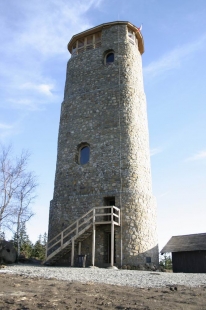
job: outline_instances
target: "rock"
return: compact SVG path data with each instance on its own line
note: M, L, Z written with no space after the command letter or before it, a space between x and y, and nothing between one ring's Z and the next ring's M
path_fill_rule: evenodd
M150 268L151 268L151 271L156 271L157 269L156 265L154 265L152 264Z
M139 265L139 269L137 270L143 271L147 270L143 265Z
M170 289L172 291L177 291L177 287L175 286L171 286Z
M155 265L151 263L150 264L146 263L145 266L145 270L152 271L156 271L157 269L156 265Z
M159 267L158 271L162 272L166 272L165 268L163 266L159 266Z
M106 268L109 269L117 270L119 269L115 266L110 266Z
M17 252L13 245L13 243L5 240L0 240L0 263L6 263L8 264L16 262L17 258Z

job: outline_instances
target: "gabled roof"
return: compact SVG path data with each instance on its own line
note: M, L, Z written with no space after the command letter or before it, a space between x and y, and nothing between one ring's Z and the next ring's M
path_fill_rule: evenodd
M206 250L206 233L201 233L199 234L194 234L177 236L173 236L163 248L160 253L163 254L163 253L178 252L191 251L195 251Z

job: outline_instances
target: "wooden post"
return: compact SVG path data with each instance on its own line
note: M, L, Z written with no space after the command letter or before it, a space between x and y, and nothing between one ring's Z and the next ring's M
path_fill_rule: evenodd
M78 245L78 255L81 255L81 242L79 242Z
M111 208L111 267L113 267L114 263L114 228L113 213L113 205Z
M96 229L95 224L95 207L93 210L93 231L92 246L92 266L96 265L95 264L95 235L96 231L95 227Z
M71 267L75 266L74 265L74 238L72 238L72 245L71 258Z

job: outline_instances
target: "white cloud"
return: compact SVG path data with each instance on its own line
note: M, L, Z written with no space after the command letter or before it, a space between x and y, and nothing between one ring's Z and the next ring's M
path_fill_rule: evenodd
M195 161L199 160L206 159L206 151L204 150L202 151L201 151L186 159L185 161Z
M7 37L4 35L6 41L7 53L14 53L13 47L15 46L15 53L24 53L26 49L32 49L39 53L46 55L52 55L65 53L66 45L73 34L84 30L92 26L85 14L92 8L99 6L102 0L94 1L96 0L77 0L72 2L63 0L43 1L38 0L34 2L30 1L24 1L24 0L15 4L17 11L21 11L24 18L18 20L17 26L12 29L9 32L8 24L8 19L6 21L2 13L2 18L4 22L2 22L2 30L4 34L7 33ZM12 30L13 34L12 36L10 32Z
M35 98L35 99L31 97L30 98L28 97L29 98L15 99L12 98L8 99L8 102L11 103L11 107L16 110L21 110L25 112L26 111L33 111L31 112L43 110L45 109L45 105L49 104L50 102L40 99Z
M152 148L154 149L150 149L150 156L153 156L157 154L162 152L162 149L160 148Z
M0 129L11 129L12 127L12 125L9 125L4 123L0 123Z
M54 89L54 85L50 84L41 84L37 85L39 84L30 83L26 83L22 85L21 84L20 88L25 89L34 90L38 92L42 93L48 96L52 96L53 95L51 91Z
M168 191L166 192L165 192L157 196L157 198L160 198L166 196L171 192Z
M41 109L46 105L54 102L60 102L62 99L63 88L58 75L61 69L58 66L63 64L65 69L66 61L70 57L67 48L67 44L73 35L86 29L93 26L86 15L87 11L99 6L102 0L76 0L75 2L60 0L43 1L39 0L33 1L22 0L14 2L10 11L6 2L1 4L0 19L2 43L0 46L0 84L2 87L0 94L0 107L24 109L29 111L33 111Z
M181 66L182 61L187 57L192 56L194 52L201 48L204 48L206 43L206 34L205 34L196 41L184 45L179 47L164 55L158 60L151 63L143 69L145 77L148 78L153 78L159 75L167 74L168 72L169 71L177 68Z
M5 139L9 136L13 135L13 134L17 133L18 129L17 131L17 126L16 126L17 124L4 123L0 122L0 141L4 141L4 139Z

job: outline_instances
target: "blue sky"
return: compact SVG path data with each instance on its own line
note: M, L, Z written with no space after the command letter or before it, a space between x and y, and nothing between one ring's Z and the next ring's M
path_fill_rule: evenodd
M161 249L172 235L206 232L206 85L206 4L205 0L175 0L171 1L159 0L57 0L43 1L39 0L27 1L0 0L0 34L1 38L0 57L0 142L7 144L12 143L16 155L24 148L29 149L31 153L30 167L37 175L39 179L38 197L33 205L33 210L36 214L27 226L28 233L32 241L36 241L39 235L47 231L48 223L49 202L52 198L56 159L57 140L60 110L63 95L66 71L66 64L70 56L66 46L72 35L102 23L118 20L127 20L139 27L143 23L142 32L145 44L143 59L144 86L147 99L153 186L153 192L157 199L159 242Z

